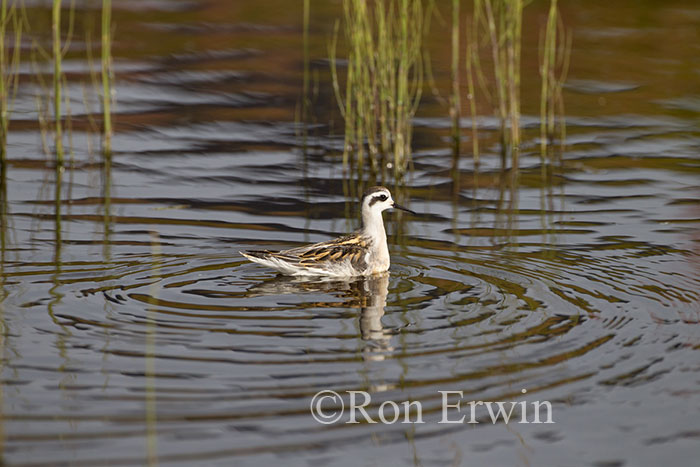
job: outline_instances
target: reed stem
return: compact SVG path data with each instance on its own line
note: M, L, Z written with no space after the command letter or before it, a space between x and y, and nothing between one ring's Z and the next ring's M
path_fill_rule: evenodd
M452 53L451 70L452 92L450 111L452 122L452 128L453 150L456 156L460 150L460 128L461 108L460 87L459 64L460 10L460 0L452 0Z
M19 84L19 75L18 71L20 62L22 27L22 22L15 3L8 7L8 0L2 0L0 7L0 164L5 164L7 153L7 141L10 119L14 100ZM9 52L6 40L8 29L12 25L12 53Z
M101 28L101 52L103 105L103 131L104 135L103 150L106 155L111 153L112 132L111 107L112 76L112 66L111 43L112 39L111 28L111 12L112 8L111 4L111 0L103 0L102 5Z
M345 141L343 155L344 168L348 168L352 158L358 171L367 163L373 174L379 173L383 179L386 168L393 167L395 177L400 177L409 165L412 134L412 119L421 96L423 83L422 41L424 33L423 9L421 0L379 0L369 4L364 0L343 0L344 33L348 49L348 66L346 75L345 96L341 95L336 64L337 27L331 46L330 55L334 90L345 121ZM390 165L386 162L390 156L392 160Z
M2 0L0 7L0 164L2 164L3 170L6 158L6 141L9 124L9 118L7 106L7 89L5 83L7 73L6 66L6 61L5 38L8 19L7 0Z
M62 138L61 100L62 82L61 76L62 74L62 57L60 28L61 20L61 0L53 0L52 15L53 56L54 66L53 86L54 88L54 103L55 137L55 149L57 165L62 166L64 161L64 152Z
M541 76L540 117L540 157L543 164L551 159L553 155L551 148L557 125L556 113L559 113L559 120L560 142L563 148L566 134L563 107L562 91L568 70L571 42L571 38L564 29L558 9L557 0L551 0L545 32L541 47L542 51L540 72Z
M466 68L467 74L468 98L469 102L472 126L472 151L475 164L479 165L479 149L478 130L475 81L474 76L480 69L478 50L478 34L482 11L481 0L474 0L472 24L471 28L467 30L466 53Z
M472 100L475 89L475 74L487 96L493 96L492 103L500 122L502 153L502 164L506 165L506 156L510 154L512 167L518 167L520 139L520 73L523 0L474 0L473 23L471 34L468 38L467 53L467 65L468 83ZM486 37L492 64L493 92L488 91L487 79L481 74L479 46L479 36ZM476 127L476 108L473 101L471 105L473 127ZM474 138L474 155L478 158L478 145L475 133Z

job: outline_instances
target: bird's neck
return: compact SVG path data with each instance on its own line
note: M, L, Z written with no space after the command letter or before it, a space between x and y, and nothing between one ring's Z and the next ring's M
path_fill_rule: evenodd
M363 225L362 229L364 234L380 242L385 242L386 238L386 234L383 220L381 212L371 212L363 215Z

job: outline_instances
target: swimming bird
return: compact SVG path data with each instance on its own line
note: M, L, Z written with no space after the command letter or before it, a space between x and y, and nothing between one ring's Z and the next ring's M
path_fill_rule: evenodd
M240 252L249 260L277 270L285 275L308 276L331 276L335 277L368 276L388 271L390 263L386 234L382 216L382 212L387 209L399 209L414 214L416 213L395 203L389 190L381 185L367 189L362 198L362 228L348 235L332 240L280 251L258 250Z

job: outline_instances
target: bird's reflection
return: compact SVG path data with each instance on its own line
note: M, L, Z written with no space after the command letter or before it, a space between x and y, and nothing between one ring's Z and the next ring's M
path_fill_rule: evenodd
M359 285L363 292L362 296L364 300L361 305L360 326L361 339L369 344L364 349L367 357L373 360L378 360L383 359L383 352L392 350L390 343L391 334L384 328L381 320L384 315L388 292L389 272L381 275L364 279ZM374 354L373 350L379 351Z
M269 295L311 293L327 293L342 299L338 302L313 302L311 306L324 308L333 307L356 308L361 310L359 318L360 337L365 344L362 349L365 358L372 360L383 360L383 354L393 349L390 344L391 332L383 327L382 323L388 292L389 272L379 275L341 280L328 278L277 276L250 287L246 293L250 297Z

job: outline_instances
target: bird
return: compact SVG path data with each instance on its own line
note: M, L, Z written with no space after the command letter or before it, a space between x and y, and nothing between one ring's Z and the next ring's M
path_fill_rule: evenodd
M260 250L240 251L242 255L249 260L274 269L285 275L302 276L351 277L356 276L370 276L383 273L389 269L390 263L386 234L382 216L382 212L388 209L399 209L415 215L416 213L396 203L388 188L381 186L375 186L367 189L363 195L361 204L362 220L362 227L353 233L331 240L280 251Z

